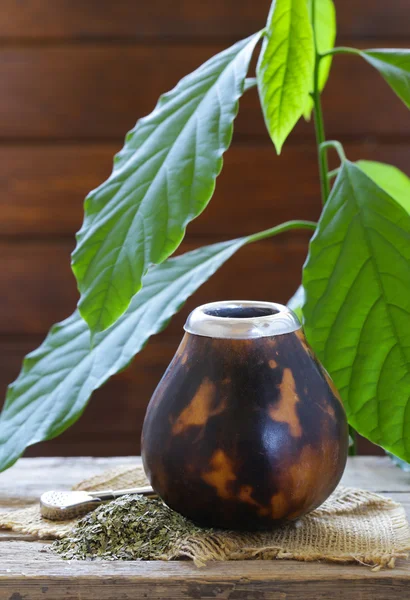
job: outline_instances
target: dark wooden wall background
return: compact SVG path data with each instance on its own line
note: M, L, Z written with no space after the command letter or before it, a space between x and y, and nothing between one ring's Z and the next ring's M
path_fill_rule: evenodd
M83 197L110 174L113 153L120 149L125 132L154 106L158 96L214 53L263 27L270 0L2 0L0 7L0 351L0 385L2 394L18 373L23 355L38 345L51 324L71 314L78 296L70 267L70 253L74 244L74 233L81 225ZM79 422L58 439L31 448L29 454L94 455L138 453L139 439L144 412L151 393L174 352L188 311L201 302L219 299L251 297L285 302L297 287L307 248L307 235L291 234L244 249L190 300L165 333L153 339L130 368L97 392ZM318 181L312 124L300 123L277 159L261 118L255 89L243 99L231 150L226 154L225 167L218 181L216 194L206 212L189 227L184 249L256 231L290 218L317 218L320 206ZM356 57L337 57L324 98L327 135L341 140L352 160L360 157L391 162L408 171L410 156L410 118L405 108L373 69ZM338 42L359 47L410 46L410 0L336 0L339 27Z

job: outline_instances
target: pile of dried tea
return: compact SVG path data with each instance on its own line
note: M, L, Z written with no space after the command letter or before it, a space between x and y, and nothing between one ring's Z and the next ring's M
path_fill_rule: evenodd
M100 507L80 520L69 536L52 544L51 549L66 559L93 559L98 558L108 560L155 560L172 555L177 543L192 535L212 531L202 529L169 508L161 500L147 498L137 495L126 495Z

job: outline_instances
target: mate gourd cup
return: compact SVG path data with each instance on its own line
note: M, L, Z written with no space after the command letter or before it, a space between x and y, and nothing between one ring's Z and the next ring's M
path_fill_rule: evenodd
M170 507L201 525L221 528L254 530L267 528L300 517L322 504L338 484L345 466L348 446L348 427L342 403L333 383L307 343L298 319L292 311L283 305L265 302L229 301L203 305L192 311L185 325L185 334L175 355L151 399L143 425L142 450L144 468L153 488Z

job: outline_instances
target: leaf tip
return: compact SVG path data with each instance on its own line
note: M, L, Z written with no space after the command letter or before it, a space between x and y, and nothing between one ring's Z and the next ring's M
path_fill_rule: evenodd
M279 156L281 153L283 147L283 143L285 143L281 140L276 139L278 138L272 138L273 143L277 154Z

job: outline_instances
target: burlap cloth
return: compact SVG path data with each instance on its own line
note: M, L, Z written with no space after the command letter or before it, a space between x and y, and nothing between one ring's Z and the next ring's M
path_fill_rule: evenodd
M305 561L323 560L339 562L354 562L373 567L376 571L383 567L394 568L396 558L407 558L410 547L410 531L403 507L390 499L368 491L339 487L322 506L296 522L272 531L259 533L247 533L220 531L182 539L173 554L163 558L170 560L187 557L200 566L211 560L278 559L293 559ZM38 503L23 509L0 515L0 527L29 534L44 539L64 538L73 528L79 519L61 522L51 522L41 518ZM115 468L78 484L74 489L89 490L126 488L148 484L142 466L128 467Z

